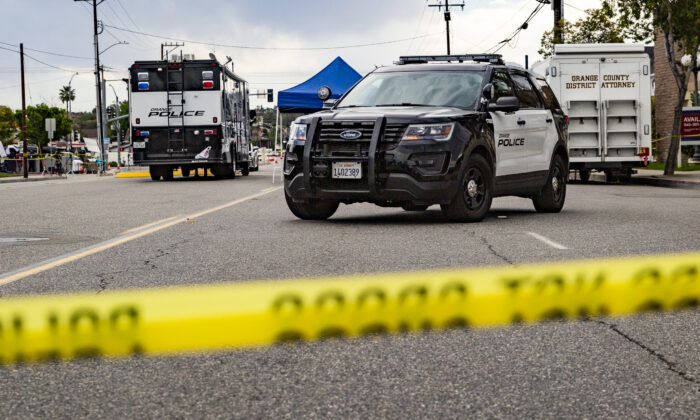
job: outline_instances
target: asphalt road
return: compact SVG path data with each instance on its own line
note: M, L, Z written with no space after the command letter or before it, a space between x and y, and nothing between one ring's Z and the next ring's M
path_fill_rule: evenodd
M629 318L563 322L487 330L458 330L273 347L259 350L112 361L88 360L0 368L0 412L5 417L387 417L699 417L700 402L700 311L641 315ZM329 222L297 221L287 209L278 183L273 186L269 167L248 176L225 181L184 179L158 183L145 179L83 178L0 186L0 213L5 219L0 228L0 274L105 242L128 230L173 217L211 212L0 287L0 296L117 289L249 280L507 264L700 250L700 191L623 185L570 185L564 212L554 215L536 214L529 199L497 198L486 221L476 224L445 223L437 206L421 213L363 205L342 206ZM43 238L32 242L3 242L1 238Z

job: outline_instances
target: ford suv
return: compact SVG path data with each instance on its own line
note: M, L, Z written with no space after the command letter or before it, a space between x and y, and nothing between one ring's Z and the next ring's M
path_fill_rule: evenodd
M382 206L400 207L409 211L422 211L437 203L449 221L468 222L480 221L487 215L493 197L513 195L531 198L538 212L559 212L564 205L568 172L567 138L568 122L547 82L542 78L517 65L503 63L500 55L483 54L455 56L404 56L393 66L379 68L368 74L338 100L322 111L296 119L291 126L284 163L285 199L292 213L302 219L326 219L333 215L340 203L370 202ZM320 100L330 98L330 89L324 86L318 92Z

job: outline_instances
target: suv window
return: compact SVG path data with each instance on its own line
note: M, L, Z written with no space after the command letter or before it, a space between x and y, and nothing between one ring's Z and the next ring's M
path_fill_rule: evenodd
M522 108L543 108L535 90L531 83L526 76L518 73L512 73L511 76L516 86L516 95L520 101Z
M540 93L545 103L545 107L553 111L557 111L561 108L551 88L544 79L536 79L536 83L539 88Z
M484 76L482 71L407 71L381 72L371 73L363 79L351 90L344 96L337 108L350 107L399 106L404 105L445 106L467 108L473 108L481 92L482 81Z
M492 99L495 102L499 97L515 96L510 79L506 72L496 70L493 74L491 83L494 87L494 95Z

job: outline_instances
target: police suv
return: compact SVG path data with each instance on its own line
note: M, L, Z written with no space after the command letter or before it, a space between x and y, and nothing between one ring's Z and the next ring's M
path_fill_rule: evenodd
M411 211L422 211L434 204L440 204L443 214L451 221L480 221L488 212L493 197L512 195L531 198L538 212L559 212L564 205L568 175L567 132L568 122L547 82L517 65L505 64L499 55L484 54L455 56L402 56L395 66L379 68L367 75L327 110L298 118L292 125L284 163L285 197L291 212L301 219L325 219L333 215L340 203L371 202L381 206L396 206ZM325 100L330 97L330 90L324 86L319 91L319 98Z

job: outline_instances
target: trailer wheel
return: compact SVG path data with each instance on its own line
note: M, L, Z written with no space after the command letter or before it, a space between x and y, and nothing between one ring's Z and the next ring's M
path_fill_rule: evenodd
M589 182L590 176L590 170L586 169L580 169L579 172L580 181L584 183L585 183Z

